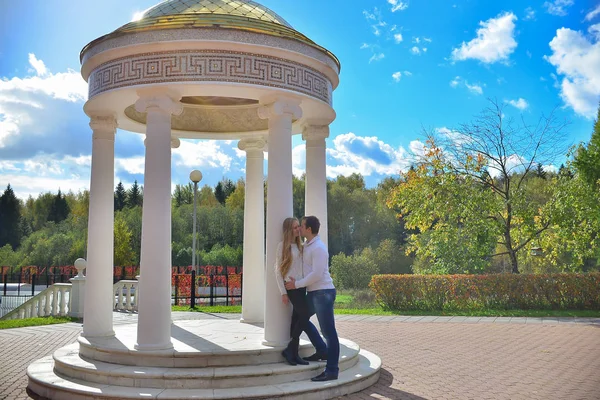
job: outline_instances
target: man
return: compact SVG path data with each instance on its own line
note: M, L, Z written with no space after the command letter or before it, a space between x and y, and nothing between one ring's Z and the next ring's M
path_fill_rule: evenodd
M328 251L325 245L318 236L320 225L318 218L314 216L308 216L301 219L300 234L306 238L303 253L304 264L309 272L303 279L297 280L292 279L285 284L286 289L307 288L307 301L311 310L311 315L316 313L322 333L327 342L327 350L325 355L318 348L316 353L305 359L309 361L327 360L326 369L320 374L310 380L318 382L338 379L339 367L339 356L340 350L338 337L335 326L334 315L334 303L336 296L336 291L328 268Z

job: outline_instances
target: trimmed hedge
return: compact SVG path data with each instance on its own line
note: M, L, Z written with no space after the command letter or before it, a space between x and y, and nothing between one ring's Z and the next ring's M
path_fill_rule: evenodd
M377 275L373 276L369 286L375 293L376 300L384 309L397 311L406 310L472 310L485 309L508 310L515 309L596 310L600 309L600 273L577 274L573 273L555 274L504 274L482 275Z

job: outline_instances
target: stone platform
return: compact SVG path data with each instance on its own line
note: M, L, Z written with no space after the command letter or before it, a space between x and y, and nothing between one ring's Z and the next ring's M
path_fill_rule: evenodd
M380 358L348 340L340 339L340 372L338 381L311 382L310 378L319 374L324 368L325 362L313 363L306 366L290 366L285 363L280 353L283 348L263 346L262 342L264 335L262 327L231 320L182 320L172 324L172 351L139 351L134 348L137 335L137 324L115 326L115 337L88 339L80 336L77 343L60 348L52 354L31 364L26 372L29 378L28 390L41 398L54 399L264 399L327 399L359 391L377 382L381 365ZM315 351L309 342L302 340L300 354L305 357Z

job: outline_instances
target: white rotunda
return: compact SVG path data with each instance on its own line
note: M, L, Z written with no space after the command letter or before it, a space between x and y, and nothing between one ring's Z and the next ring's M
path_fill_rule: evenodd
M374 383L379 375L380 359L349 341L342 340L339 381L318 384L307 380L322 367L317 364L295 367L284 365L279 352L289 339L290 309L281 303L273 271L276 246L282 238L282 221L292 215L292 134L301 134L306 143L305 213L321 219L321 238L327 239L326 163L325 152L330 123L336 118L331 96L339 81L340 63L333 54L296 30L273 11L251 0L167 0L145 11L142 17L90 42L81 52L82 74L89 86L89 98L83 109L89 117L93 143L90 194L88 244L83 331L77 343L29 366L29 391L50 399L159 398L328 398L359 390ZM239 140L238 148L246 152L246 195L245 199L242 319L238 321L171 321L171 149L179 145L179 138ZM145 134L144 195L137 326L113 327L114 148L116 128ZM264 228L263 163L268 146L266 244ZM302 352L311 352L311 345L304 341Z

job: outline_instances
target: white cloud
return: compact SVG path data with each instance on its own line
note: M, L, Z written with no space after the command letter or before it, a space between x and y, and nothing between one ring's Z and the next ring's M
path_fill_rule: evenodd
M369 63L370 63L374 61L376 62L381 60L385 57L384 53L376 53L370 58Z
M372 13L365 10L364 9L363 14L367 20L371 25L373 32L376 36L380 36L381 32L381 28L388 26L386 22L382 20L381 13L377 7L375 7Z
M176 166L182 166L190 168L219 168L226 172L231 168L232 157L225 153L221 148L222 142L215 140L209 140L193 141L182 139L180 148L173 149L173 156Z
M360 48L361 49L368 49L372 47L370 44L364 43L363 43Z
M301 177L306 170L305 166L306 162L306 148L305 144L301 144L296 146L292 150L292 170L293 174L297 177Z
M463 42L459 48L453 49L451 57L455 61L460 61L470 59L476 59L485 63L493 63L501 61L506 62L517 46L517 43L514 37L515 33L515 22L518 18L512 13L503 13L494 18L479 23L481 27L477 31L477 37L467 43Z
M466 80L465 82L465 86L472 92L479 95L483 94L483 91L481 86L477 84L469 84Z
M528 108L529 106L528 102L524 99L522 98L520 98L516 100L505 100L505 102L516 108L520 110L524 110Z
M413 74L409 71L405 71L403 72L405 76L412 76Z
M406 2L399 0L387 0L390 5L392 6L391 11L394 12L398 11L402 11L408 8L408 2Z
M375 137L360 137L351 132L350 133L338 135L333 141L333 148L327 149L327 153L330 158L327 168L327 176L333 178L339 175L347 176L353 173L359 173L365 176L370 176L374 174L385 175L393 175L407 169L411 163L412 157L406 150L401 147L397 149L394 148Z
M29 62L31 66L35 69L36 73L38 76L42 76L47 75L48 71L43 61L36 58L35 54L31 53L29 53Z
M62 73L53 74L45 66L43 60L38 60L34 54L29 54L30 73L36 74L24 77L0 78L0 150L11 151L13 156L19 151L13 151L19 142L30 141L35 137L39 137L53 133L53 128L60 126L64 131L66 122L74 117L66 113L62 114L58 109L70 103L81 103L87 99L87 85L79 73L72 70ZM1 153L0 158L5 158Z
M418 158L419 157L423 157L425 154L425 147L424 143L419 140L414 140L410 142L409 146L410 152Z
M401 79L402 73L399 71L396 72L392 74L392 78L393 78L395 82L399 82Z
M586 21L590 21L595 17L600 14L600 4L598 4L595 9L586 14L585 19Z
M560 87L561 97L566 104L572 108L578 114L590 118L594 118L600 96L600 23L588 27L588 37L581 32L565 28L558 29L555 36L549 44L552 51L551 55L544 58L556 68L557 74L562 75L562 82L559 83L555 75L551 74L556 83Z
M553 1L546 1L543 5L547 13L558 16L566 16L567 14L566 8L570 7L574 4L574 0L555 0Z
M398 34L394 34L394 41L397 43L401 43L403 41L403 37L401 33L396 33Z
M531 7L527 7L525 10L525 15L523 18L524 21L533 20L535 20L535 9L534 11Z
M449 83L452 88L456 88L459 86L463 86L473 93L479 95L483 94L483 89L481 85L480 84L476 84L470 83L466 80L460 77L461 76L457 76Z
M115 158L115 172L123 171L129 174L144 174L145 162L145 156L133 156L135 157L121 158Z
M417 46L413 46L410 51L414 54L420 54L420 50Z

